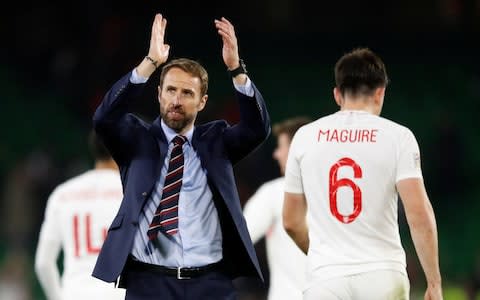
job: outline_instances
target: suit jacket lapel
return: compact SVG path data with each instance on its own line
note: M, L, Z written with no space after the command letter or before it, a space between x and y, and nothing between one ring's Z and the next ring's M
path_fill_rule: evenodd
M210 141L207 136L203 135L204 133L204 128L200 126L196 127L192 139L192 145L196 151L200 158L202 167L206 169L207 173L207 178L209 183L214 185L214 188L220 193L221 197L226 205L230 209L229 205L229 201L226 201L227 197L224 190L219 186L218 182L219 180L218 175L218 171L213 168L221 168L224 166L219 166L218 164L212 163L212 158L209 152Z
M192 146L198 154L199 155L202 167L208 170L208 166L209 164L207 163L208 157L207 147L208 145L206 142L201 140L203 131L201 127L195 127L192 139Z

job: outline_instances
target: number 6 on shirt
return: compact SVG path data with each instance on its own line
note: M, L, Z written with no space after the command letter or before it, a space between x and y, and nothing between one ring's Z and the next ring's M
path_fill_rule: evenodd
M341 222L347 224L353 222L357 217L360 213L362 208L362 193L360 189L351 179L345 178L338 178L337 175L339 168L344 167L351 167L354 172L354 178L362 178L362 171L359 165L355 161L350 158L345 157L340 159L330 168L329 183L329 194L330 210L333 215ZM338 210L337 203L337 192L338 188L347 186L353 190L353 212L349 215L345 216L341 214Z

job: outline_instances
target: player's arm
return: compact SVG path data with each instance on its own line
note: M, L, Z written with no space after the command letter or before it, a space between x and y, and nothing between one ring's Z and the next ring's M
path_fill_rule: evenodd
M131 155L130 149L136 145L136 138L138 133L135 129L138 125L138 121L129 114L131 109L131 103L140 96L149 78L168 58L170 45L164 43L164 38L167 21L163 18L161 14L156 14L152 27L149 50L147 55L134 70L125 75L113 85L105 95L99 106L97 107L93 116L93 125L98 134L102 137L103 141L117 162L120 163L129 159Z
M438 244L437 229L435 217L433 209L426 192L423 180L420 178L408 178L399 181L397 184L397 189L401 198L415 248L426 277L427 283L428 284L425 299L442 299L441 277L439 265Z
M275 208L271 205L275 200L281 201L281 199L271 199L271 194L269 194L265 185L260 187L250 199L248 199L244 208L244 215L251 238L253 243L255 243L262 238L273 223Z
M148 54L141 62L136 68L138 75L145 78L149 78L154 72L154 71L168 60L170 47L164 40L167 22L166 18L163 17L162 14L157 13L153 22L151 30L151 35L149 47Z
M61 293L60 274L57 265L57 259L61 249L60 229L61 227L57 222L56 218L57 214L55 211L57 192L54 192L47 202L47 207L45 213L45 218L42 224L36 251L35 256L35 272L44 292L49 300L61 300Z
M285 229L288 234L302 251L307 254L309 246L309 242L307 222L306 223L307 204L306 199L304 194L300 194L285 192L285 195L283 207L283 225Z
M229 158L235 164L246 156L266 140L270 133L270 118L267 111L265 102L260 92L246 74L239 74L232 79L235 87L235 93L239 106L240 119L236 124L226 129L223 136ZM240 66L240 62L238 42L233 24L223 17L214 21L217 31L222 40L222 57L225 65L228 70L233 70Z
M61 300L61 295L60 274L57 267L56 263L60 247L60 245L55 242L41 237L39 240L36 252L35 259L35 271L38 279L48 299L55 300Z

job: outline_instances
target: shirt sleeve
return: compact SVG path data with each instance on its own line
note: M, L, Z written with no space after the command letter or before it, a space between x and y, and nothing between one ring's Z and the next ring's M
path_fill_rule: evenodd
M272 206L272 200L278 200L276 199L272 199L272 195L268 191L267 187L265 184L261 186L247 202L244 209L244 214L249 232L253 243L255 243L261 239L267 232L273 222L274 215L274 209Z
M290 147L286 165L285 176L285 192L300 194L304 194L300 165L300 153L301 146L299 145L301 140L300 134L301 132L301 127L295 134L292 140Z
M60 274L57 265L57 259L61 249L61 238L60 225L58 221L58 202L59 195L58 191L54 191L48 200L44 218L41 228L35 256L35 271L41 285L48 299L57 300L61 300L61 295Z
M135 67L131 73L130 82L135 84L139 84L147 82L149 78L140 76L137 72Z
M254 95L254 90L253 90L251 81L248 76L245 85L239 85L234 82L233 83L236 90L241 93L250 97L253 97Z
M400 142L397 166L396 178L396 182L408 178L422 178L421 162L420 157L420 152L418 144L416 139L413 133L409 130L407 130Z

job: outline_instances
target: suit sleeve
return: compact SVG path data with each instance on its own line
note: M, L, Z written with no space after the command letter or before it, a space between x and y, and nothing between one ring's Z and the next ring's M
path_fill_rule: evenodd
M95 111L93 118L93 124L95 129L117 162L120 162L128 156L128 152L135 143L136 136L134 133L135 124L137 120L133 115L129 113L129 107L131 102L139 96L145 84L134 84L130 82L131 72L129 72L112 86L112 88L107 92L102 101Z
M252 87L254 91L253 97L250 97L240 92L236 91L236 95L239 105L240 119L238 123L225 129L224 138L229 157L232 162L235 163L242 159L254 150L267 139L270 134L271 130L270 118L263 97L252 81Z

